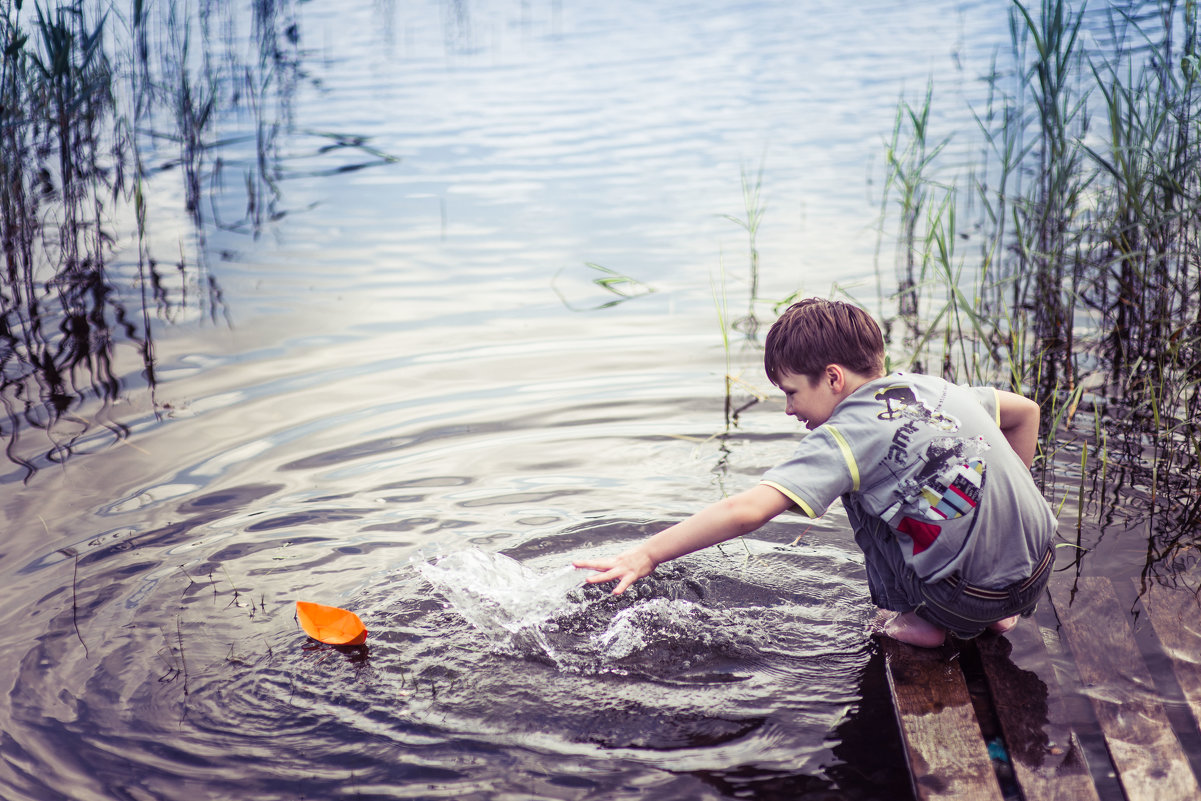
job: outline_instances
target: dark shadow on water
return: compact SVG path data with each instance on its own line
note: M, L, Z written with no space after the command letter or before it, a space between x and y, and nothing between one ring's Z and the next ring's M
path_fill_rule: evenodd
M863 670L859 704L833 732L830 738L838 743L831 750L838 762L827 767L826 772L853 799L893 799L903 801L912 797L907 768L885 674L883 653L877 648L873 648L870 660Z
M913 795L885 676L883 653L874 648L870 660L862 672L859 701L847 716L829 735L834 761L823 767L822 776L743 767L728 771L707 771L694 774L728 797L761 799L765 801L910 801Z

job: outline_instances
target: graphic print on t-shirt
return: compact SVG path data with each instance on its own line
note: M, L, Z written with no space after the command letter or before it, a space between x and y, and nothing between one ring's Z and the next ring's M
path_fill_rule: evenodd
M944 415L936 408L932 407L919 397L911 386L899 384L890 386L876 393L875 398L884 402L885 410L878 415L881 420L894 420L902 417L928 424L947 432L957 431L960 423L952 417Z
M982 437L969 438L946 436L927 441L925 453L911 453L911 447L923 425L951 434L959 429L959 421L941 411L941 403L931 405L919 396L913 387L906 385L892 385L876 393L875 399L883 402L884 410L877 415L880 420L904 420L895 431L884 462L896 464L891 470L898 477L897 500L882 516L890 520L903 511L907 513L894 524L898 531L910 538L914 556L925 550L940 536L942 522L959 518L973 511L980 500L987 465L977 456L990 448Z
M985 471L985 464L982 460L973 458L965 464L957 465L937 481L923 486L920 493L919 507L923 509L925 518L932 520L945 520L957 518L971 511L978 504Z

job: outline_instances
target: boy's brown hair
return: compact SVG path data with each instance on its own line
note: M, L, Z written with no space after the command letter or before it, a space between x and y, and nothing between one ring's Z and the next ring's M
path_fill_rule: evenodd
M875 377L884 375L884 344L880 328L871 316L859 308L848 303L808 297L790 306L772 326L766 337L764 365L769 380L778 385L784 373L804 375L814 380L829 364L838 364L860 375Z

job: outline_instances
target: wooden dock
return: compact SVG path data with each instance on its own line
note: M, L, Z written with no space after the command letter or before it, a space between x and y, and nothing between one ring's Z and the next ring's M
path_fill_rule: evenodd
M1048 591L1052 606L1005 635L986 635L967 643L955 642L938 649L917 649L881 636L887 675L916 798L973 801L1092 801L1120 793L1129 801L1199 801L1201 789L1181 738L1196 744L1201 733L1201 604L1196 593L1201 574L1172 586L1150 583L1127 588L1139 600L1123 605L1110 579L1078 578L1059 573ZM1172 688L1175 728L1161 691L1157 690L1132 623L1136 619L1143 628L1149 619L1157 664L1170 664L1182 701ZM1068 707L1072 703L1094 718L1073 728ZM1102 743L1087 759L1081 735ZM1055 628L1039 626L1039 619L1051 619Z

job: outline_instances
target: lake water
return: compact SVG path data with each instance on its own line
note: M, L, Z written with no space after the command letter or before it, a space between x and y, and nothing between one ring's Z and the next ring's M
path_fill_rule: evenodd
M0 555L3 753L0 793L5 799L436 798L900 798L909 793L883 689L860 559L840 509L813 523L781 518L750 538L680 560L618 601L579 587L564 567L584 554L610 553L753 481L791 451L799 430L760 372L757 349L722 324L748 312L750 284L744 184L761 174L759 317L792 292L846 295L883 310L893 249L887 233L876 270L884 152L900 96L917 102L933 82L935 139L957 132L966 164L973 121L965 99L980 99L993 52L1008 52L1007 7L995 2L415 2L314 0L306 3L179 4L173 24L156 8L147 27L154 100L138 116L134 134L147 170L145 236L139 240L132 200L106 205L105 224L115 237L108 274L141 333L127 338L116 324L109 354L120 390L100 393L80 361L66 412L54 418L7 385L9 459L0 470L7 535ZM371 632L366 648L343 652L309 642L293 618L296 599L354 608ZM213 92L207 120L183 125L179 100L188 81L194 110ZM1136 543L1107 551L1108 566L1141 565ZM738 406L763 393L732 425L726 417L726 372ZM118 51L129 13L118 10L106 45ZM138 348L153 339L153 383ZM127 75L130 50L113 61Z

